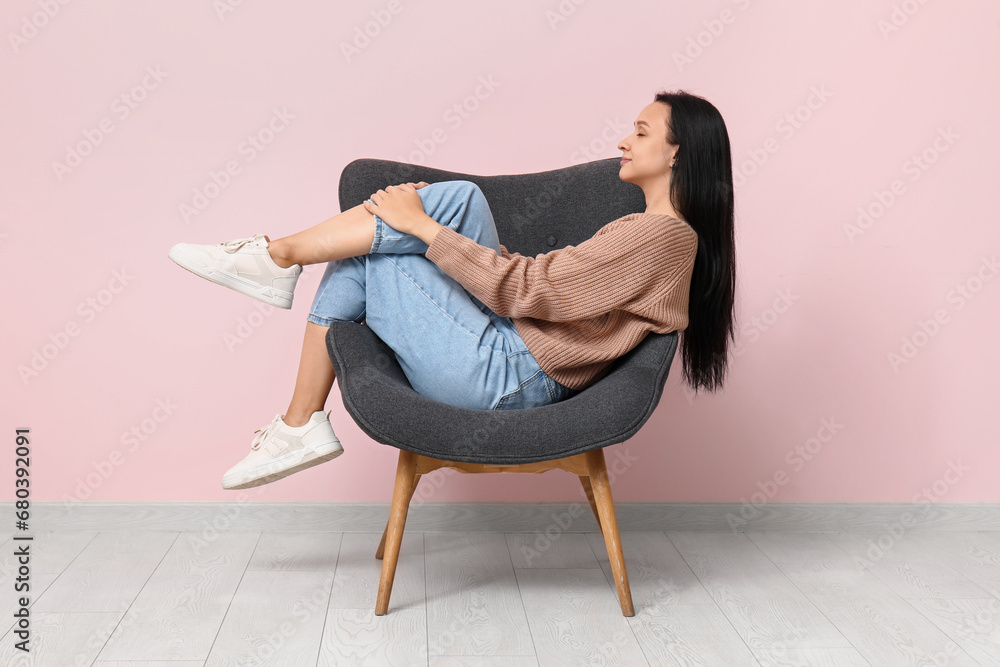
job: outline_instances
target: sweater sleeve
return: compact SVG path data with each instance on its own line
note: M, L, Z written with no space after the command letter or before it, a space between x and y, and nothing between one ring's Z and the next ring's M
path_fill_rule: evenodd
M579 320L599 316L663 289L677 280L693 261L698 236L683 222L639 216L631 220L616 220L602 228L591 238L575 246L571 245L532 257L509 253L502 245L500 254L445 226L438 232L424 255L497 314L508 317L527 317L554 322Z

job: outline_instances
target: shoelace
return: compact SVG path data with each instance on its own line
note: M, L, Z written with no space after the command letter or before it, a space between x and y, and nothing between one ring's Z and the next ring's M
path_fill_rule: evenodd
M278 428L281 415L277 415L270 424L265 427L254 432L257 434L252 442L251 449L256 450L260 447L263 442L267 440L274 431Z
M260 234L256 234L252 237L241 239L232 240L219 244L226 252L233 253L245 245L252 244L264 239L264 235Z

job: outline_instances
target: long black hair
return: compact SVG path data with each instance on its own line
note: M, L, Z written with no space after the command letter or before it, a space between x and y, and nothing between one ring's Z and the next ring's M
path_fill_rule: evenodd
M681 338L684 378L697 394L699 387L714 391L722 387L728 364L728 343L735 338L734 309L735 276L734 193L730 142L726 126L719 111L704 98L680 90L671 92L660 91L653 100L670 106L666 140L678 146L671 179L670 198L672 206L698 234L698 245L689 292L689 323Z

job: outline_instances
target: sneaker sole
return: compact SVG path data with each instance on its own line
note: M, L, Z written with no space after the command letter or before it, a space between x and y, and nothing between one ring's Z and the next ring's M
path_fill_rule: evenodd
M291 309L293 296L271 287L266 287L224 271L204 267L195 259L175 247L168 252L168 257L178 265L192 273L220 285L224 286L268 304L284 309Z
M238 483L227 485L227 481L223 479L222 485L224 489L231 490L250 488L273 482L295 473L336 458L344 452L338 441L321 446L315 451L293 466L282 470L273 472Z

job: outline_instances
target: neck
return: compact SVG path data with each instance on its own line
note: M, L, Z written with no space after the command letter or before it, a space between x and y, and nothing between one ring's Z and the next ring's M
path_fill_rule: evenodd
M651 215L659 215L682 219L679 214L672 210L650 210L647 206L647 210L643 213Z
M682 218L674 209L670 201L670 180L668 179L665 187L658 188L654 191L645 190L646 206L645 213L650 214L671 216L680 219Z

